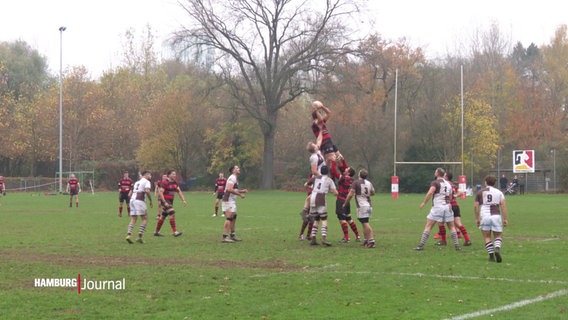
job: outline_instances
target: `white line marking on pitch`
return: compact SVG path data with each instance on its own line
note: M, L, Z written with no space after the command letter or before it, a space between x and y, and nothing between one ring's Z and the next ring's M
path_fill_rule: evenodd
M454 279L473 280L477 281L482 280L507 282L526 283L556 284L567 285L568 281L550 280L513 279L507 278L480 277L453 275L447 275L416 273L379 272L361 271L336 271L326 270L326 272L331 273L335 272L345 274L379 274L384 275L405 276L420 277L443 278ZM249 277L266 277L276 275L299 273L296 271L288 271L284 272L280 272L265 274L258 274L252 275ZM319 272L321 268L311 269L307 268L299 272L309 273L312 272ZM326 269L339 265L327 265L322 268Z
M543 239L535 240L537 242L542 242L553 241L560 240L560 238L547 238Z
M465 276L455 275L439 275L435 274L431 275L420 273L383 273L381 274L387 274L403 276L431 277L438 278L460 279L471 280L480 280L499 281L508 282L531 283L557 284L568 284L568 281L548 280L541 280L519 279L502 278L484 277Z
M568 289L564 289L555 292L539 296L535 298L531 299L523 300L506 305L496 308L485 310L479 311L450 318L445 320L462 320L469 319L485 315L491 314L497 312L506 311L521 307L534 303L566 295L568 294Z

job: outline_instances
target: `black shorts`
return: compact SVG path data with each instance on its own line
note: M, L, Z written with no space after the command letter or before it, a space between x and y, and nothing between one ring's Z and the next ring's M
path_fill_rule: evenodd
M78 195L78 190L76 189L74 190L70 190L69 195L70 193L70 196Z
M172 215L175 214L175 211L173 207L173 201L166 199L166 201L164 203L163 201L161 202L162 206L162 215L164 218L168 216L168 215Z
M336 214L338 219L340 220L344 220L348 221L351 220L350 213L350 203L346 204L345 208L342 207L346 200L342 199L337 199L336 202Z
M120 192L119 193L119 201L120 203L125 202L126 202L128 206L129 204L129 202L130 200L128 196L128 193Z
M369 219L368 217L366 218L358 218L358 221L361 223L369 223Z
M320 148L323 154L326 155L330 153L333 153L337 151L337 148L333 143L331 139L327 139L323 141L322 140L322 144L321 148Z
M461 217L460 208L459 206L452 206L452 210L453 212L454 218L459 217Z
M216 198L222 200L224 193L225 192L217 192Z

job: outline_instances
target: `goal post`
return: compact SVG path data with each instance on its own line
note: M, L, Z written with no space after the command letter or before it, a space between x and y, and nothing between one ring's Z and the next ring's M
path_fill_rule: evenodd
M63 185L66 185L67 180L71 174L75 174L81 185L81 190L88 190L94 195L95 175L95 170L78 170L76 171L70 171L62 172L63 181ZM56 172L54 176L58 179L60 172ZM61 188L64 190L66 188Z
M460 90L461 100L460 98L461 112L461 161L397 161L397 125L398 103L398 69L395 70L395 83L394 90L395 88L394 107L394 124L393 147L393 175L391 178L391 190L392 198L394 199L398 198L399 188L399 178L397 175L397 165L461 165L461 173L459 177L459 189L464 190L466 189L466 177L464 174L464 116L463 71L463 66L460 67L460 81L461 85Z

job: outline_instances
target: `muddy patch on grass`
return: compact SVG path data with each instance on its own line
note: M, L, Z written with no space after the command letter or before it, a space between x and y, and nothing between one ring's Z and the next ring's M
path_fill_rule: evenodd
M217 260L213 261L205 261L196 259L180 258L173 259L124 256L79 255L71 254L61 254L30 252L16 251L0 251L0 255L4 261L36 262L54 265L60 265L80 267L90 266L101 267L120 267L136 265L145 265L149 266L166 265L185 265L209 267L214 267L222 269L231 269L235 268L277 270L288 271L302 271L302 266L292 265L277 260L269 261L250 261L246 262L238 261Z

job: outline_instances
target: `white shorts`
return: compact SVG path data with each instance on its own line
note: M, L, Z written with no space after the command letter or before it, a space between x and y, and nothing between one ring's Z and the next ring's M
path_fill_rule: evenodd
M370 218L372 215L372 207L366 206L365 207L361 207L357 208L357 218L360 219Z
M139 200L134 200L130 202L130 209L131 207L130 214L132 216L142 216L147 215L147 206L145 201Z
M327 213L327 207L325 206L311 206L310 209L310 214L316 215L317 214L323 214Z
M237 209L236 202L227 202L223 201L222 204L222 212L232 212L236 213L237 211Z
M479 229L483 231L503 232L502 216L500 215L488 215L486 216L481 216L480 219L480 224Z
M446 222L453 222L454 220L454 216L450 206L448 204L447 206L439 207L432 207L427 217L427 219L439 222L445 223Z

